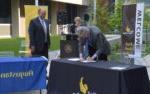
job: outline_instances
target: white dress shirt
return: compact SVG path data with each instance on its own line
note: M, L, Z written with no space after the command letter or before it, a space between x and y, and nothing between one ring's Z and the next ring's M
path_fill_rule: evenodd
M45 36L45 42L47 42L47 27L44 19L42 19L39 17L40 22L44 30Z

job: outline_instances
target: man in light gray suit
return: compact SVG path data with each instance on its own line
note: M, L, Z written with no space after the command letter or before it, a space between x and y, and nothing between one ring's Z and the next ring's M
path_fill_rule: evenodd
M98 27L94 26L87 26L89 27L83 26L81 26L78 28L77 29L79 40L80 59L83 60L83 59L94 60L102 60L106 61L108 60L107 56L111 53L111 48L109 43L103 34Z

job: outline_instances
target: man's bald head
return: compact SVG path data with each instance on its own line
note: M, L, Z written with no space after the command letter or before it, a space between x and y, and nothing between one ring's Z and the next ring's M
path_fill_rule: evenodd
M40 18L44 19L46 15L46 10L40 8L38 11L39 17L42 17Z

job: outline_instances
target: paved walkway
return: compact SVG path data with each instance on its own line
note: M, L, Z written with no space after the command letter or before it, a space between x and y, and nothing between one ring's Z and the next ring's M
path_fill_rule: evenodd
M147 66L147 69L149 76L150 79L150 55L146 55L148 56L144 57L144 61L146 66Z
M136 62L137 65L142 65L146 66L149 77L150 80L150 55L148 55L142 58L137 59Z
M46 90L42 90L41 93L40 92L39 90L35 90L33 91L23 92L13 93L9 93L12 94L47 94L47 91Z

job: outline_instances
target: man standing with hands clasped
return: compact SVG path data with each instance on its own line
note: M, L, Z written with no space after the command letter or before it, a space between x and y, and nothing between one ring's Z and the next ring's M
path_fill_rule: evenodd
M48 58L48 50L50 46L50 42L49 29L49 24L48 20L45 19L46 13L47 12L43 9L39 9L38 12L38 14L39 16L35 18L30 21L29 28L28 32L29 32L30 45L31 55L34 56L46 56L44 57Z

